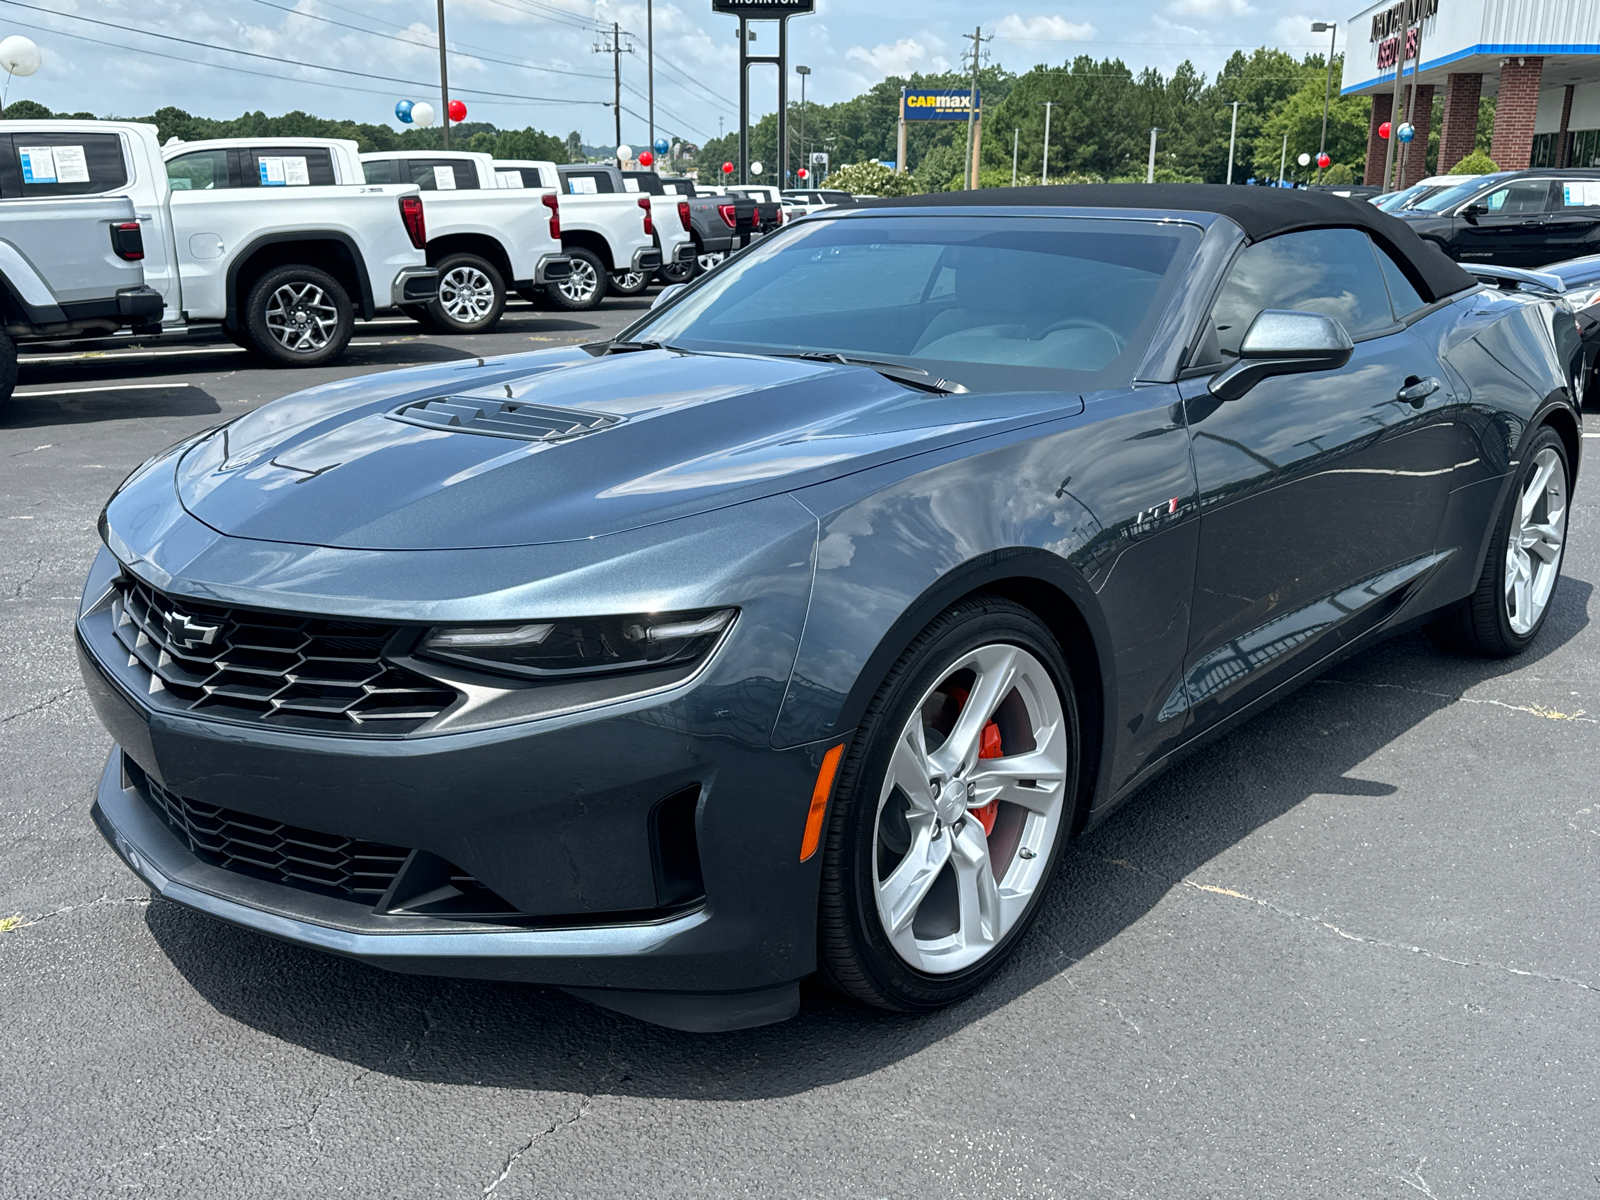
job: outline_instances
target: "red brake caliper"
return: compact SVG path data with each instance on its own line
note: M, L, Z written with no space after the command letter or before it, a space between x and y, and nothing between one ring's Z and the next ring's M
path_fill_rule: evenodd
M980 736L979 759L990 759L1003 757L1000 732L996 723L991 721L984 726ZM983 826L986 838L991 835L997 819L998 809L998 799L980 808L969 810L971 815ZM951 687L947 693L957 702L958 706L964 706L969 694L966 690L959 687Z

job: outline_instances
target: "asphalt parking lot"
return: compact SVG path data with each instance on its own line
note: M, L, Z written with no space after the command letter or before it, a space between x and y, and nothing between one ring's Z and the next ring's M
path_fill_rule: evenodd
M80 355L29 354L0 433L0 680L0 952L0 1195L35 1197L1075 1197L1592 1197L1600 1193L1600 796L1600 639L1589 618L1599 566L1600 492L1579 479L1563 580L1541 642L1511 662L1452 659L1411 633L1351 661L1168 774L1067 851L1049 904L1013 963L977 998L929 1019L885 1018L810 987L795 1021L711 1038L656 1029L542 988L398 976L275 942L150 898L93 830L88 808L109 744L82 692L69 632L105 496L140 460L185 435L291 391L343 375L590 340L613 332L649 302L642 298L575 315L514 305L498 331L478 338L423 337L405 320L361 326L342 365L306 373L269 370L225 342Z

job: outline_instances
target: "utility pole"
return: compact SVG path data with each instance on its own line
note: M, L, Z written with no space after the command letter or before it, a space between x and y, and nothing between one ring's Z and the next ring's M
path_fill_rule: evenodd
M1041 185L1048 185L1048 161L1049 137L1052 101L1047 101L1042 103L1046 110L1044 131L1043 154Z
M607 35L602 34L602 40L593 47L594 53L604 53L613 55L614 79L614 99L612 104L615 121L615 145L621 145L620 68L620 54L625 50L629 53L635 52L632 46L624 48L621 44L621 33L619 24L614 21L607 41ZM652 109L652 133L653 131L653 107Z
M982 38L980 26L975 27L971 55L971 90L969 96L969 110L967 147L969 163L966 174L968 190L978 187L978 133L977 128L979 101L978 71L983 54L983 43L990 40Z
M1154 183L1155 165L1157 138L1158 133L1164 131L1159 127L1151 127L1150 134L1147 173L1147 183Z
M1319 144L1317 182L1321 184L1323 169L1320 161L1326 150L1326 140L1331 92L1331 84L1337 29L1337 23L1317 21L1312 24L1311 31L1315 33L1330 31L1330 45L1325 86L1325 98L1321 137Z
M1416 51L1412 75L1406 122L1414 127L1414 121L1418 87L1418 78L1422 61L1423 21L1426 5L1418 16ZM1400 158L1398 186L1404 186L1403 182L1406 176L1410 151L1416 141L1405 143ZM1422 151L1425 163L1428 133L1424 131L1422 143Z
M1014 127L1013 163L1013 167L1011 179L1011 187L1017 187L1018 150L1020 130Z
M440 66L441 108L440 116L442 123L443 149L450 149L450 129L449 102L445 24L445 0L437 0L438 33Z
M1395 147L1397 140L1398 127L1401 122L1402 83L1406 56L1406 44L1409 40L1410 24L1406 23L1398 40L1396 72L1391 107L1390 132L1385 153L1384 173L1381 181L1380 192L1387 192L1395 159Z
M1227 184L1232 186L1237 124L1237 112L1240 102L1232 101L1232 122L1230 130L1230 139L1227 174Z
M1287 151L1287 131L1283 136L1283 141L1280 159L1280 174L1278 183L1281 188L1284 184L1285 178Z
M654 158L656 139L654 117L653 35L653 0L646 0L647 14L647 80L648 102L649 148Z

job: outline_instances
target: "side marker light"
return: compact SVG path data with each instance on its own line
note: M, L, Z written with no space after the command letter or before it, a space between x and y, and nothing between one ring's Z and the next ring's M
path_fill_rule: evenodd
M842 755L843 743L829 750L824 756L814 787L800 854L800 861L804 862L813 857L819 847L823 824L832 787Z

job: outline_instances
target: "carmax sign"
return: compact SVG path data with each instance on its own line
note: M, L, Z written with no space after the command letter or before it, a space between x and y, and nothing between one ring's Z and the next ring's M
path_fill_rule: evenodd
M975 93L964 90L920 90L902 89L902 110L906 120L967 120L976 96L978 109L981 113L981 92Z

